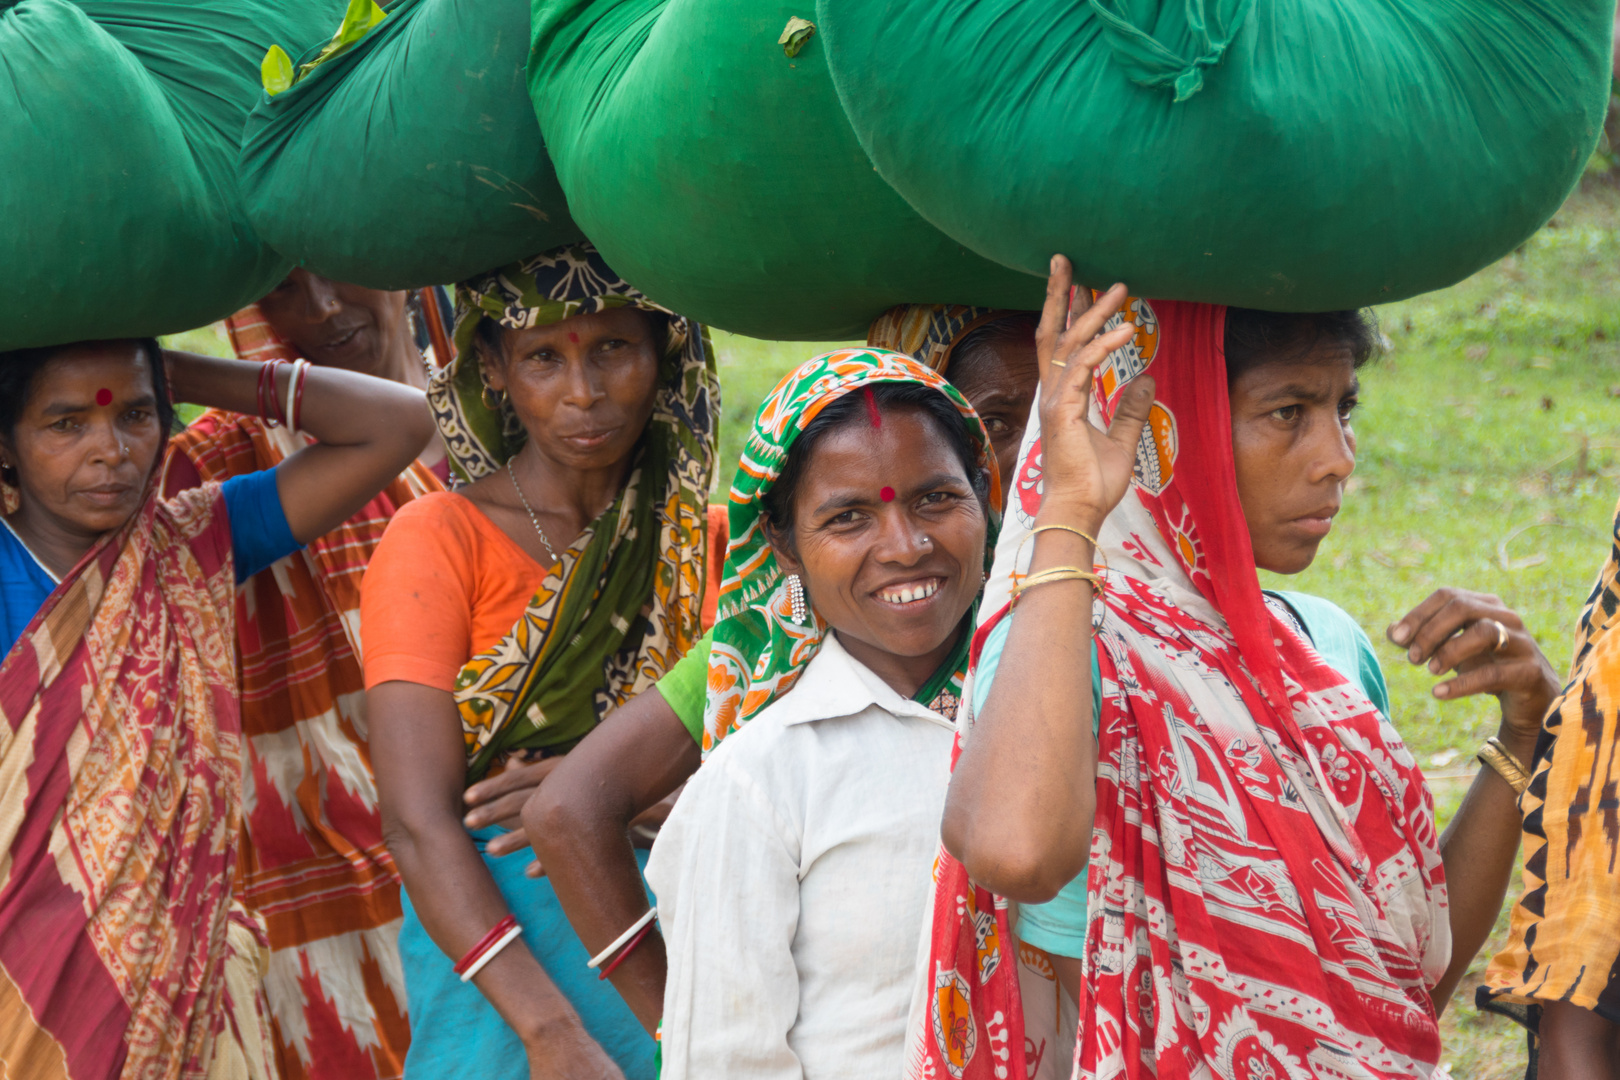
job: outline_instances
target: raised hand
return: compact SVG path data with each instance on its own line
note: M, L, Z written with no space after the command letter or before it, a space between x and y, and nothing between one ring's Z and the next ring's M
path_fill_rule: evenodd
M1435 696L1446 701L1487 692L1501 702L1503 727L1533 742L1551 702L1561 688L1558 677L1517 614L1496 596L1450 588L1438 589L1387 630L1390 642L1407 648L1407 658L1413 665L1425 664L1433 675L1453 670L1455 677L1444 679L1432 688Z
M1154 380L1144 375L1133 380L1125 390L1108 431L1100 430L1087 419L1094 373L1111 352L1131 342L1137 327L1129 321L1103 334L1102 325L1118 311L1127 297L1125 286L1116 285L1089 304L1082 289L1071 307L1072 267L1065 255L1052 257L1045 302L1036 337L1041 384L1040 406L1043 482L1041 517L1095 529L1123 497L1131 481L1137 446L1153 400Z

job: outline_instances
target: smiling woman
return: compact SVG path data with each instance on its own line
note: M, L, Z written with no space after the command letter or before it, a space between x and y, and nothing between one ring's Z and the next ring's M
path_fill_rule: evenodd
M432 435L422 393L359 375L164 353L152 341L104 341L0 353L0 490L6 496L0 538L0 724L0 851L8 868L0 889L0 998L12 1022L0 1036L0 1059L29 1076L101 1076L229 1070L256 1078L274 1071L259 1020L261 928L231 902L242 808L242 741L233 640L236 584L340 523L400 472ZM157 481L172 418L172 397L237 411L293 416L320 441L272 469L163 498Z
M869 349L832 353L787 375L761 407L732 490L731 545L710 667L710 706L724 740L693 777L661 832L647 867L669 956L663 1015L663 1078L833 1078L896 1075L917 964L917 950L971 625L1000 494L991 447L975 412L951 385L906 355Z

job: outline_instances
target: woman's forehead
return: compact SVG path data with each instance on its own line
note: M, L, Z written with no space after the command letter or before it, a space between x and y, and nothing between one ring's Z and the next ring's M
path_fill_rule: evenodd
M941 473L962 474L959 457L937 423L923 410L912 408L882 410L880 423L875 425L864 410L822 436L813 448L804 473L805 485L820 490L834 486L871 484L876 477L880 484L903 490L908 486L904 479Z
M70 346L53 356L40 371L33 384L35 394L50 388L67 388L90 383L115 389L151 391L151 368L145 350L139 342L110 341L87 343Z

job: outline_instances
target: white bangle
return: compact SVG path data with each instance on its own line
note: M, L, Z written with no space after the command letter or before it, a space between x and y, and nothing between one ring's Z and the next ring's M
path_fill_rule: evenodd
M501 937L488 948L465 972L460 975L460 980L465 983L470 981L509 944L520 936L522 932L522 925L514 925Z
M596 969L616 952L638 932L656 917L658 909L654 905L633 924L600 953L590 960L587 965L589 969Z

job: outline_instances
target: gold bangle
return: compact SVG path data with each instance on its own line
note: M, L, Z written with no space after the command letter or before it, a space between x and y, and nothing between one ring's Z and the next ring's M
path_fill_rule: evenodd
M1060 566L1045 569L1029 575L1021 581L1014 584L1012 589L1011 604L1015 605L1020 596L1029 589L1043 584L1074 580L1084 580L1090 582L1096 591L1103 591L1103 582L1099 575L1076 566Z
M1022 537L1016 550L1013 562L1015 579L1017 575L1016 567L1021 561L1023 548L1033 537L1044 531L1054 530L1067 531L1093 544L1094 554L1102 558L1102 564L1105 572L1109 569L1105 553L1096 538L1073 526L1056 523L1036 526Z
M1031 537L1042 532L1056 530L1069 532L1087 541L1096 549L1100 549L1100 545L1097 539L1080 529L1070 525L1056 523L1052 524L1039 525L1032 529L1030 533Z
M1476 754L1477 760L1495 771L1518 793L1522 794L1530 783L1530 774L1521 761L1508 750L1498 737L1491 736Z

